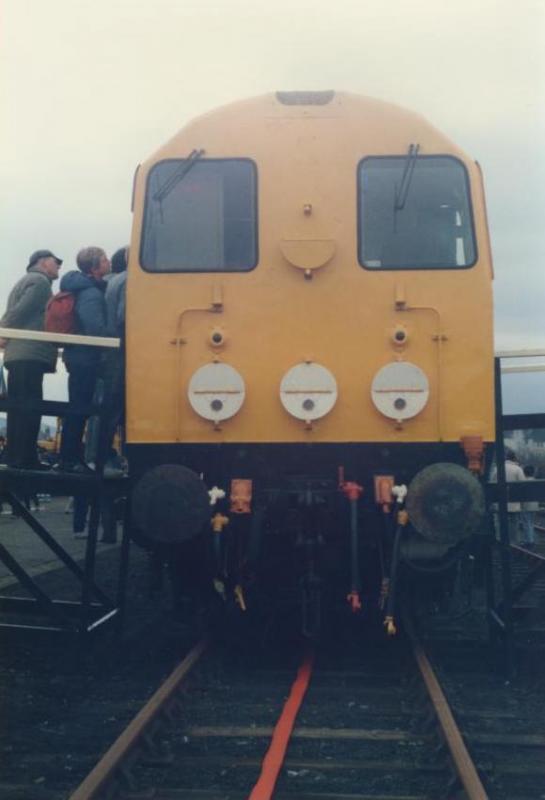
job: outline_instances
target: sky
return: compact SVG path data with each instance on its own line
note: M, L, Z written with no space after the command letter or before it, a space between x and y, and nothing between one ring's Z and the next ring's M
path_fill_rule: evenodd
M131 188L134 168L194 116L228 102L281 89L337 89L379 98L421 113L481 164L484 174L495 271L495 331L497 348L545 347L545 239L543 235L545 207L545 7L543 0L459 0L451 4L428 0L313 0L214 0L0 0L0 82L1 124L0 305L4 305L10 288L23 273L31 251L49 247L71 267L78 249L95 243L111 253L129 240ZM523 396L543 412L545 405L545 372L523 377L510 376L505 385L510 397Z

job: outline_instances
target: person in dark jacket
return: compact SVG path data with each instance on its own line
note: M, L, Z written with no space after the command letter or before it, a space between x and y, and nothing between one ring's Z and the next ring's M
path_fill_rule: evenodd
M30 256L26 274L14 287L9 296L6 310L0 322L0 327L37 331L43 331L46 306L52 295L52 283L57 279L62 261L49 250L38 250ZM33 400L40 401L43 397L43 374L56 371L57 346L53 343L20 339L4 340L5 349L4 364L8 371L8 399L18 401ZM37 441L41 417L40 412L9 409L7 416L7 449L6 458L8 466L26 469L39 469L45 467L39 461L37 455Z
M103 249L96 247L86 247L77 254L78 269L67 273L61 281L60 289L75 294L75 314L78 334L99 337L108 335L105 296L106 283L103 277L110 272L110 262ZM70 345L65 347L63 360L69 374L68 385L69 403L76 408L89 406L93 398L102 351L100 347L85 345ZM65 471L84 472L88 469L84 463L82 438L87 415L83 414L75 416L67 416L64 423L60 453L60 468Z

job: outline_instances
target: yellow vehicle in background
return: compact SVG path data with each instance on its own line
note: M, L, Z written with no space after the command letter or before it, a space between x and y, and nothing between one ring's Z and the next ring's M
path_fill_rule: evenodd
M62 420L57 417L54 434L47 437L38 439L37 444L39 451L41 451L42 457L46 457L48 461L53 463L57 461L60 450L60 446L62 427Z

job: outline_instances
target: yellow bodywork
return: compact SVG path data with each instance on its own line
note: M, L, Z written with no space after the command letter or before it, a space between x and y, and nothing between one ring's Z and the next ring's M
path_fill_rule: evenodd
M200 117L186 127L140 167L136 178L127 301L128 442L132 443L403 442L459 441L463 435L478 435L488 442L494 438L493 385L492 270L481 174L478 165L418 115L373 99L337 93L328 105L284 106L272 95L231 105ZM419 142L421 155L452 155L463 161L469 174L478 256L477 264L467 269L370 271L359 265L357 253L357 167L364 156L405 155L411 142ZM234 273L149 273L140 268L139 257L146 178L151 167L165 158L185 158L195 148L205 149L205 158L250 158L257 167L259 260L254 271ZM381 415L372 402L370 390L373 377L382 366L394 360L407 360L421 367L430 379L430 401L420 414L400 425ZM246 384L246 399L239 413L217 427L197 415L188 402L187 386L195 370L217 358L239 370ZM330 414L308 426L289 415L280 402L280 381L290 367L305 361L319 362L335 374L339 399ZM400 325L407 331L406 344L397 347L391 336ZM210 338L213 330L223 333L224 345L215 348Z

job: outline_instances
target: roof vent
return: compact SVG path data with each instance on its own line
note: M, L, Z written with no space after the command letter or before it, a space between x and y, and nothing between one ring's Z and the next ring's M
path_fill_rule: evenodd
M284 105L325 105L331 102L335 93L332 89L325 91L300 91L282 92L280 91L276 93L277 100Z

